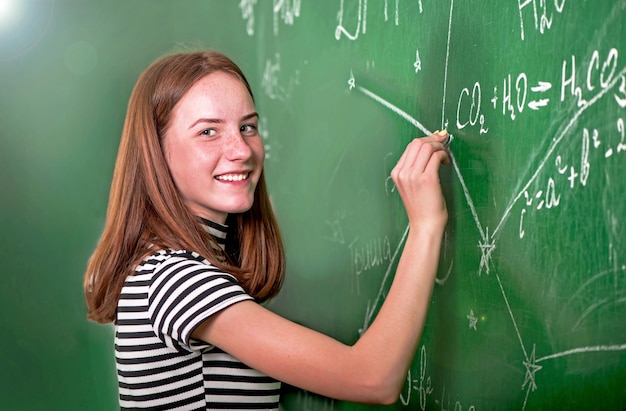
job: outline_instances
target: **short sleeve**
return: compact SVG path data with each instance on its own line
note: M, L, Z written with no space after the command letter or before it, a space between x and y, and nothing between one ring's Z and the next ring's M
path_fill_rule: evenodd
M169 346L179 350L181 345L187 350L191 350L190 343L191 333L200 323L214 314L238 302L252 299L243 289L234 276L227 274L199 259L182 256L171 256L156 268L148 291L149 313L155 333ZM194 350L202 347L194 344Z

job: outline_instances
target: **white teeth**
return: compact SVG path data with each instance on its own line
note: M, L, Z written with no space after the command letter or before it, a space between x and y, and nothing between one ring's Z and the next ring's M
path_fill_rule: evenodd
M226 181L241 181L247 179L249 174L245 173L246 174L229 174L217 176L216 177L217 180Z

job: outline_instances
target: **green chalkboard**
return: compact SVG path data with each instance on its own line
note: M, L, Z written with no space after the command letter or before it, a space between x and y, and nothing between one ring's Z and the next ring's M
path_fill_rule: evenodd
M266 174L287 247L288 274L285 286L270 308L293 320L352 344L371 322L386 295L408 224L388 174L409 140L444 127L454 135L450 148L453 162L440 172L450 213L436 285L425 330L399 402L386 408L338 402L286 386L282 408L297 411L365 410L624 409L626 399L626 1L506 0L351 0L131 1L11 0L0 14L0 255L3 264L0 291L0 407L4 410L59 409L109 410L118 407L111 327L87 323L82 293L82 271L103 227L109 186L128 96L139 73L156 57L175 51L200 47L222 50L242 66L254 88L266 150Z

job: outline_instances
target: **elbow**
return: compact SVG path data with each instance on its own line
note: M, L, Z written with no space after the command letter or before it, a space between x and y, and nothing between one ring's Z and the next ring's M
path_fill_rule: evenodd
M391 405L396 403L400 398L407 382L410 386L410 377L408 376L409 364L405 364L387 357L373 354L369 351L365 351L365 354L357 357L350 365L346 366L351 372L344 374L346 387L352 387L348 396L345 400L374 405Z
M373 405L393 405L398 401L401 395L405 380L397 382L391 382L390 379L377 377L364 389L367 395L366 403Z
M377 405L392 405L396 403L399 399L401 394L402 386L395 389L388 389L382 392Z
M387 406L395 404L398 401L399 397L399 393L398 395L381 397L375 401L368 403L370 405L378 405Z

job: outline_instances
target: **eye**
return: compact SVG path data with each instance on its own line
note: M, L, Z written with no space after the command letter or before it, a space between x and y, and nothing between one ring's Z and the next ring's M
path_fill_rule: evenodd
M245 124L240 127L240 132L247 135L256 135L257 133L257 126L253 124Z
M208 136L213 136L216 134L216 130L212 128L207 128L209 129L204 129L198 134Z

